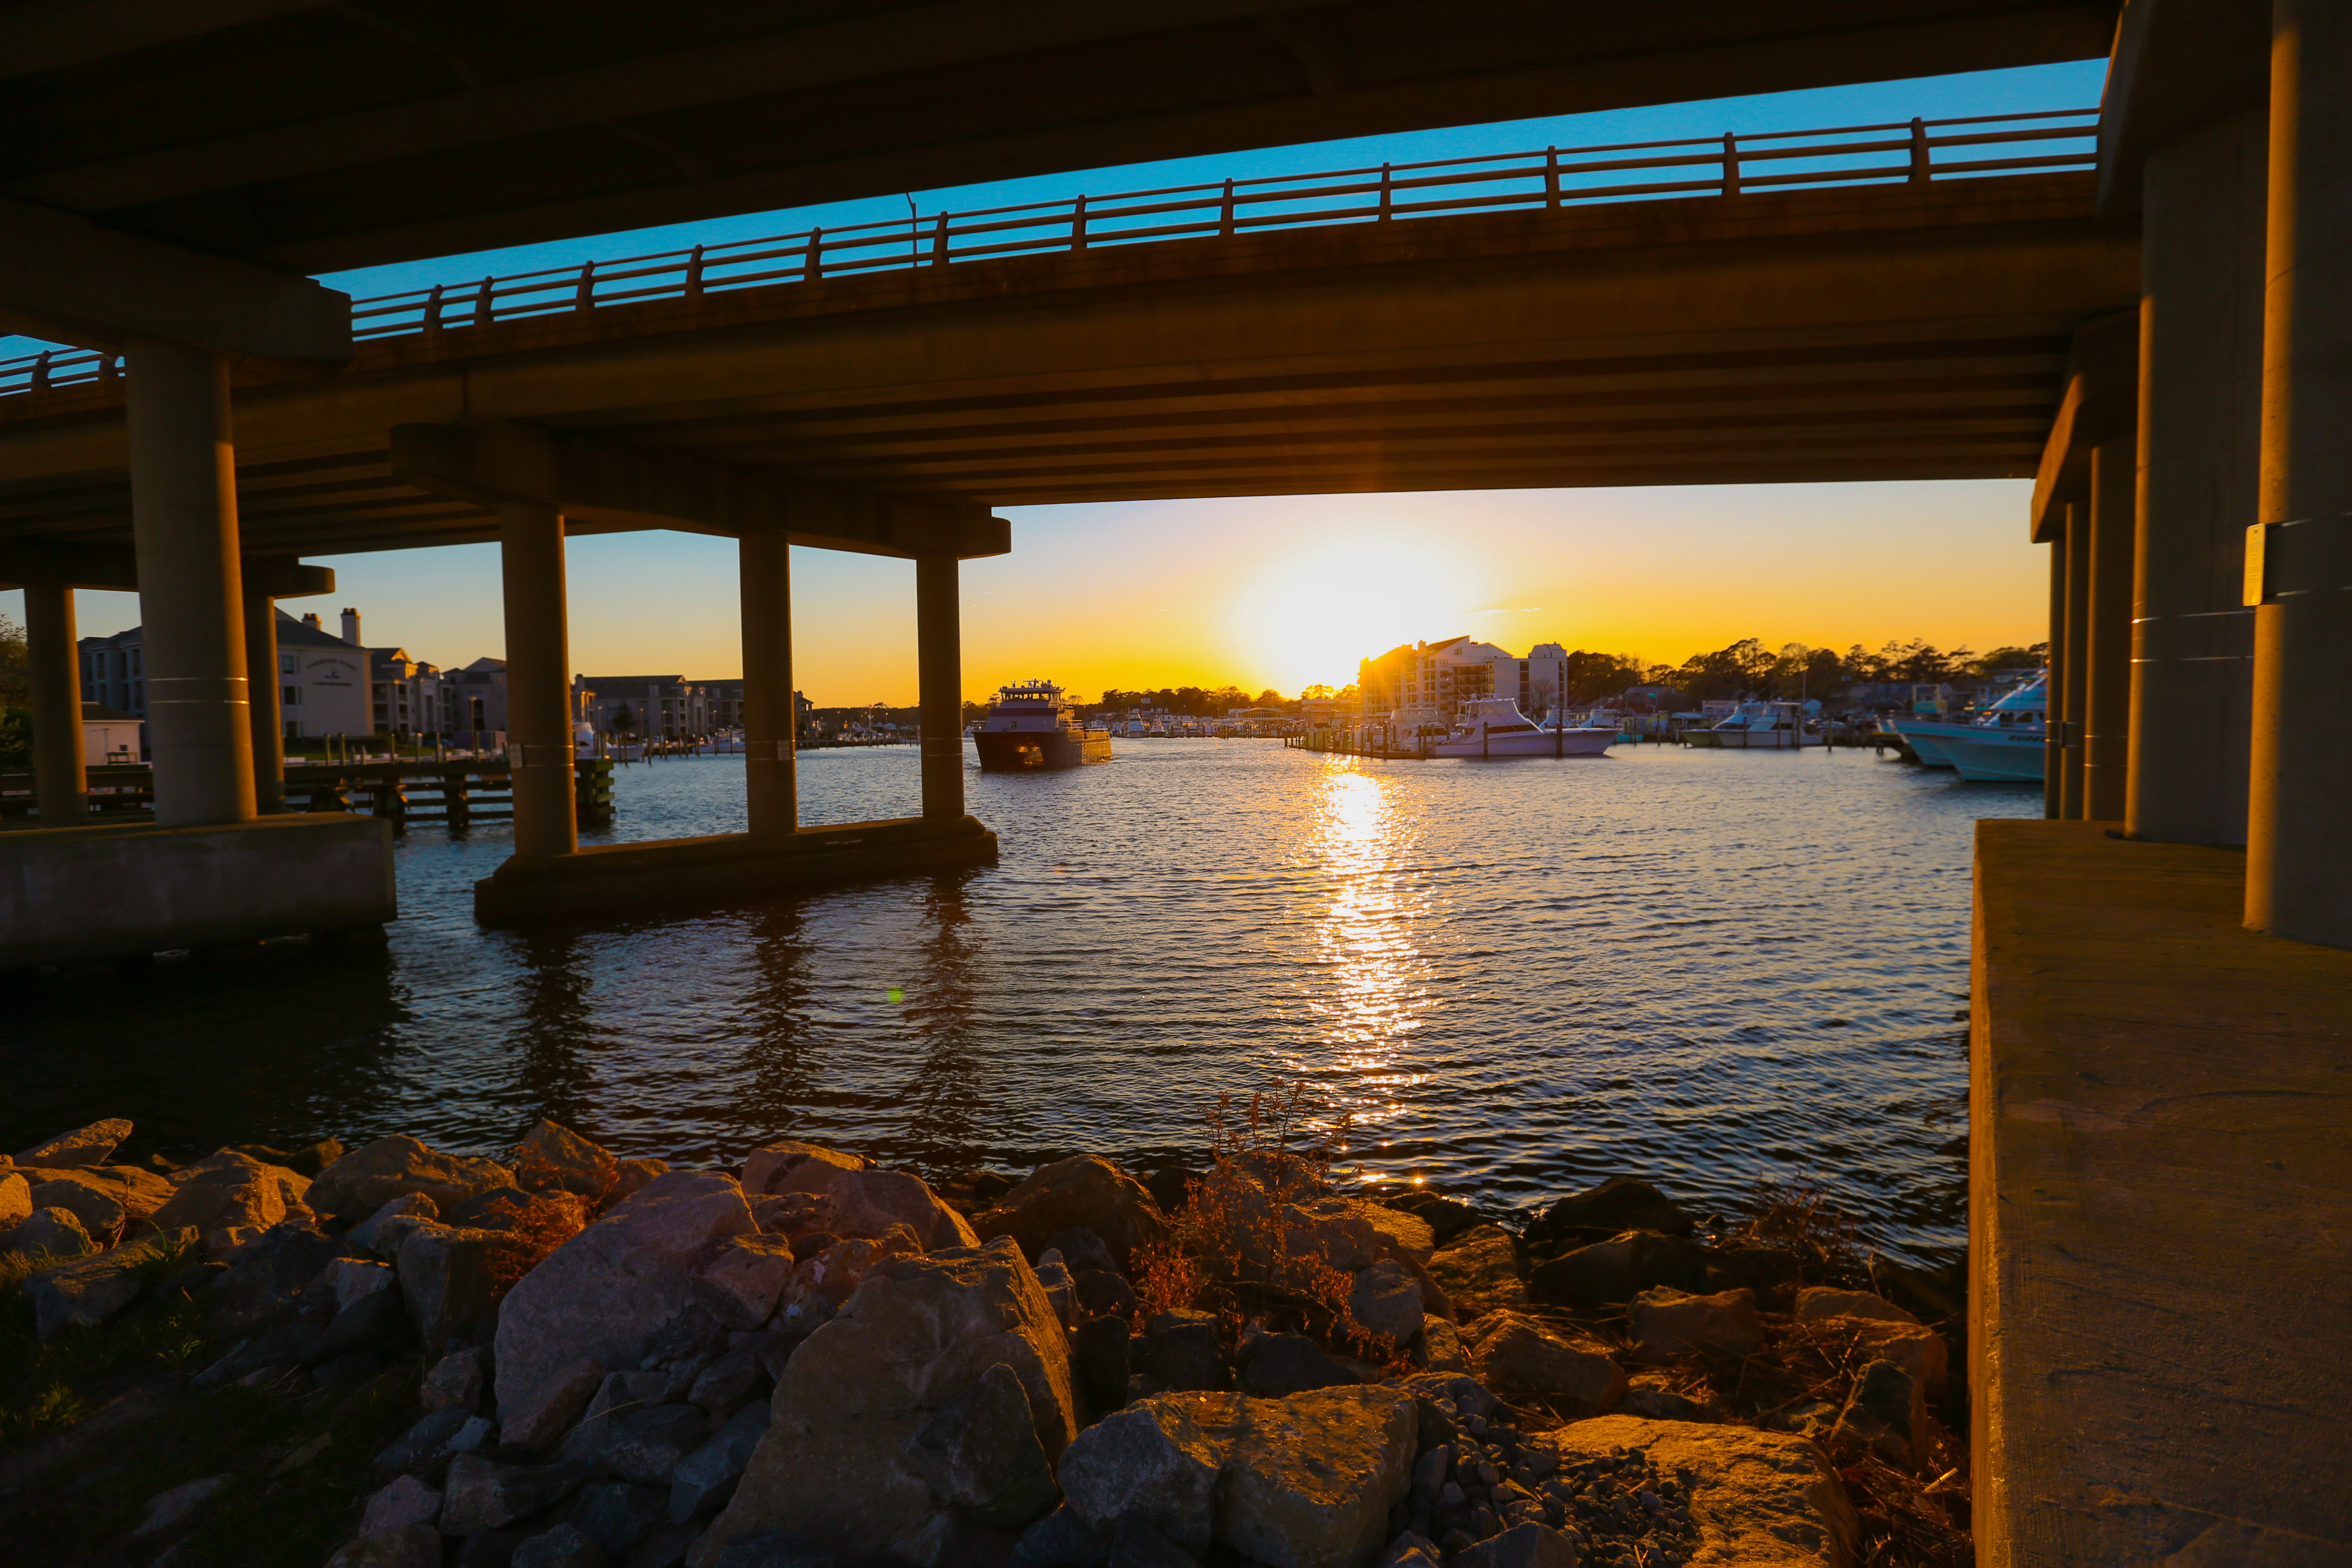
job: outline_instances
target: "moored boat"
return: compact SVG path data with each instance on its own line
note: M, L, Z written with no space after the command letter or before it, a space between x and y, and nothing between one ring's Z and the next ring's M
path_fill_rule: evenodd
M1916 719L1896 720L1892 726L1927 765L1948 765L1971 782L2040 783L2044 778L2047 691L2046 674L2032 679L1999 699L1977 719L1964 722Z
M1429 746L1431 757L1500 758L1505 757L1592 755L1604 752L1618 737L1615 726L1539 726L1525 717L1510 697L1475 698L1463 704L1460 720L1446 736Z
M1111 759L1111 734L1107 728L1086 726L1059 688L1043 679L1003 686L973 734L981 765L986 771L1025 771L1070 767Z

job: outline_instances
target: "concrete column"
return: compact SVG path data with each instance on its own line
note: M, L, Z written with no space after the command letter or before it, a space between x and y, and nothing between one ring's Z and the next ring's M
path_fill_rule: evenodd
M2084 816L2092 820L2122 822L2126 807L2129 732L2137 474L2136 441L2126 437L2093 448L2090 511L2087 674L2084 742Z
M511 771L515 853L525 858L571 855L578 848L569 678L563 518L554 509L527 502L499 505L502 581L507 656L508 753Z
M275 600L268 593L247 590L244 595L244 616L256 807L262 815L284 811L282 691L275 620Z
M2269 121L2265 323L2258 521L2263 525L2255 635L2245 923L2294 940L2352 948L2352 816L2344 806L2352 781L2352 726L2343 722L2352 664L2352 97L2343 75L2352 54L2352 0L2274 0Z
M964 815L960 630L959 561L950 556L926 556L917 560L917 623L920 723L922 816L957 819Z
M2063 726L2066 625L2066 548L2063 530L2049 546L2048 671L2045 702L2044 818L2062 817L2061 784L2063 775L2064 731Z
M2063 703L2064 732L2060 773L2060 816L2072 821L2084 818L2084 739L2086 725L2089 675L2090 523L2087 505L2068 504L2065 520L2066 580L2066 636Z
M781 534L746 534L738 541L743 671L742 720L746 757L746 799L750 832L762 836L790 836L798 830L795 745L797 717L793 681L789 561L789 545Z
M33 720L33 755L37 820L44 828L78 826L87 819L87 784L81 721L81 701L73 591L58 584L24 584L29 683Z
M2245 529L2254 521L2260 455L2266 114L2257 109L2203 126L2149 154L2144 171L2138 524L2134 607L2131 748L2124 821L2134 838L2232 846L2245 843L2251 714L2253 612L2242 602Z
M136 563L141 588L145 693L156 820L163 826L233 823L256 816L229 397L225 363L205 351L152 339L126 343L126 400Z

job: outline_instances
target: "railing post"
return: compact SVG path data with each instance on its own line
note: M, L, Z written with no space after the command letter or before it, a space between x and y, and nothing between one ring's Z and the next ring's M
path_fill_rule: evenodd
M822 277L822 262L821 256L823 229L819 227L811 230L807 252L803 279L810 282L820 281Z
M99 356L98 378L102 384L113 384L121 376L121 368L118 357L115 353L102 352Z
M431 289L424 309L423 330L427 332L437 332L442 328L441 312L445 286L436 283Z
M1224 183L1222 202L1219 231L1222 237L1231 237L1235 232L1235 208L1234 182L1229 177Z
M1081 194L1076 200L1074 205L1071 249L1083 250L1087 247L1087 196Z
M1910 183L1919 184L1931 183L1930 147L1922 119L1915 116L1910 128Z
M46 350L38 353L31 373L29 389L36 392L47 390L50 385L49 367L52 351Z
M1384 222L1391 220L1392 201L1391 164L1384 162L1381 168L1379 200L1378 220Z
M575 296L575 309L583 311L592 310L594 306L593 287L593 269L596 263L592 259L583 263Z
M698 297L703 292L703 276L705 258L705 247L698 244L693 247L688 265L684 289L687 297Z
M486 277L478 286L475 301L474 324L478 328L493 324L495 311L494 297L495 289L495 278Z
M950 258L950 237L949 215L943 211L936 217L932 250L932 260L935 267L948 264Z
M1551 209L1557 209L1560 204L1560 190L1558 150L1556 146L1547 147L1547 159L1545 181L1546 186L1547 206Z
M1726 133L1723 138L1723 178L1722 194L1727 196L1735 196L1740 194L1740 180L1738 152L1734 133Z

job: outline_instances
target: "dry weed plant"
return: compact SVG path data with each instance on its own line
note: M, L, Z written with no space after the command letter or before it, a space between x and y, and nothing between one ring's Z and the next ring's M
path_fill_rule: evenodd
M539 1194L513 1225L501 1232L502 1243L490 1252L486 1264L496 1293L501 1296L564 1243L583 1230L593 1215L593 1207L588 1199L558 1189Z
M1298 1230L1294 1207L1330 1195L1330 1163L1346 1147L1349 1119L1328 1116L1305 1083L1277 1081L1271 1089L1252 1092L1244 1109L1223 1092L1202 1118L1210 1136L1211 1167L1188 1183L1188 1198L1163 1237L1139 1250L1134 1271L1139 1327L1160 1311L1188 1309L1214 1310L1230 1337L1250 1325L1301 1327L1341 1343L1361 1359L1385 1364L1400 1360L1401 1347L1356 1321L1349 1305L1352 1277L1331 1263L1328 1244Z
M1785 1251L1797 1258L1800 1277L1807 1283L1866 1283L1861 1233L1855 1222L1814 1178L1805 1177L1780 1184L1759 1176L1749 1190L1747 1217L1727 1240Z

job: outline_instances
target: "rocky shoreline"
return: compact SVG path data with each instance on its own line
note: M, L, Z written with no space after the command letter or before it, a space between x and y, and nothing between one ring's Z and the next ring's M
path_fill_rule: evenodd
M502 1161L446 1153L398 1135L354 1150L229 1148L182 1168L111 1163L131 1125L101 1121L0 1162L0 1258L43 1351L183 1324L201 1358L131 1379L79 1423L17 1422L33 1437L0 1461L0 1524L104 1468L102 1441L210 1400L301 1414L320 1429L142 1499L138 1520L85 1559L169 1568L240 1561L236 1524L313 1472L306 1507L335 1510L331 1568L856 1568L867 1564L1137 1568L1257 1563L1268 1568L1635 1568L1968 1561L1953 1358L1958 1306L1928 1278L1880 1269L1767 1215L1713 1236L1654 1185L1623 1176L1555 1201L1519 1232L1433 1192L1340 1193L1321 1155L1255 1118L1224 1129L1201 1169L1134 1172L1086 1154L1014 1174L974 1170L933 1185L843 1152L778 1139L722 1171L624 1158L543 1121Z

